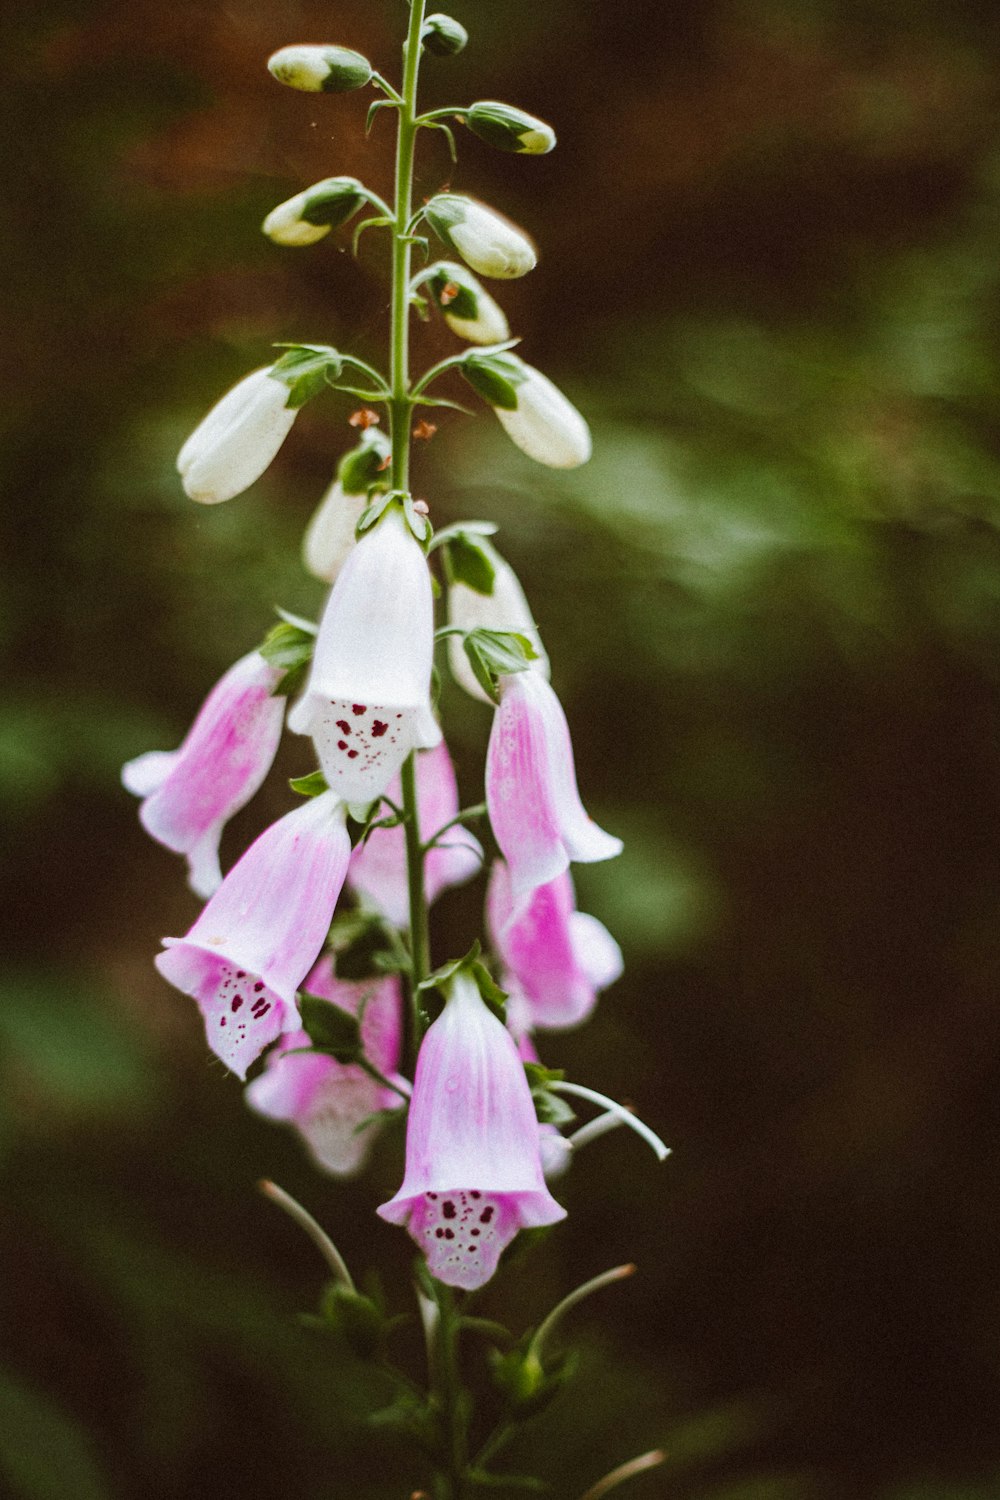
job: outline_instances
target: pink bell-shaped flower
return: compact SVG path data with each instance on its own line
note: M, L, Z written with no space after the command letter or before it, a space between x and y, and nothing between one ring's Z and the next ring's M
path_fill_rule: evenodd
M248 1067L279 1034L300 1028L295 993L316 959L325 940L346 873L350 849L343 803L328 791L295 809L265 830L231 870L183 939L167 938L155 964L165 979L196 1000L203 1015L209 1046L230 1069L244 1079Z
M224 824L253 797L269 771L280 739L285 699L272 693L282 674L255 651L240 659L210 691L180 749L172 752L149 751L124 765L121 775L126 789L143 799L139 812L141 824L152 837L172 851L187 855L190 887L205 900L220 886L219 843Z
M622 841L602 830L586 813L578 793L569 727L557 696L541 673L527 670L500 676L500 702L494 716L486 760L486 800L493 833L507 863L514 907L520 908L532 890L553 880L566 870L570 861L595 862L620 854Z
M514 1039L481 998L475 979L460 970L454 977L444 1011L427 1032L419 1053L408 1124L404 1181L395 1197L376 1211L390 1223L404 1224L426 1256L430 1273L448 1285L471 1289L484 1285L494 1273L500 1254L521 1228L550 1224L563 1218L566 1212L546 1188L540 1160L539 1129L531 1095Z
M366 842L355 847L348 873L348 884L374 906L396 927L406 928L410 921L404 827L400 825L373 830ZM416 755L416 779L419 834L424 841L448 823L459 811L458 791L453 766L444 741L437 746ZM475 837L461 825L454 825L443 837L441 842L428 851L424 863L425 896L430 904L446 889L462 884L476 875L482 864L482 849ZM398 778L389 787L387 794L398 805L403 800Z
M246 1087L245 1098L250 1107L265 1117L292 1124L299 1131L318 1165L335 1176L348 1176L361 1169L376 1133L376 1121L359 1128L370 1117L401 1102L398 1094L382 1085L356 1064L343 1065L329 1055L308 1050L310 1043L306 1032L288 1033L268 1055L266 1070ZM402 1033L401 992L398 977L393 975L356 983L336 979L331 957L323 956L307 977L302 988L361 1017L361 1036L366 1057L383 1074L390 1077L398 1067Z
M365 533L348 556L330 594L318 633L307 689L287 717L292 731L312 736L328 785L348 802L367 802L382 794L412 749L436 746L442 736L430 706L430 682L433 654L433 603L430 574L422 549L411 533L399 508L393 504L371 530Z
M494 945L506 969L514 977L526 1008L529 1028L565 1029L581 1024L593 1010L599 992L622 975L622 950L598 918L576 910L572 878L567 871L534 890L521 912L516 914L508 867L501 861L494 862L487 893L487 917Z

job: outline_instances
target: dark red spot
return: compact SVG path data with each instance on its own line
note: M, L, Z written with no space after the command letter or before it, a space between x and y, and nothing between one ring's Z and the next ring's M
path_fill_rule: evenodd
M443 1238L444 1233L443 1229L439 1227L435 1231L435 1236L439 1239Z
M355 715L359 715L364 714L367 710L367 705L352 704L352 710Z
M348 753L348 758L352 759L357 757L359 752L355 750L349 750Z
M264 990L265 986L263 981L257 981L254 986L254 991L258 993Z
M236 975L236 979L242 979L246 977L245 971L238 971Z
M484 1224L489 1224L494 1216L494 1206L486 1206L480 1215L480 1222Z
M372 725L372 735L376 738L383 736L387 732L388 724L376 719Z
M469 1196L474 1200L479 1200L481 1197L481 1192L478 1190L472 1190Z
M454 1232L450 1228L446 1228L443 1232L445 1239L450 1240L454 1240Z
M220 1021L220 1026L224 1028L227 1024L227 1020L224 1016Z
M260 1019L267 1014L271 1007L270 1003L262 997L254 1003L251 1013L256 1019Z
M473 1227L470 1232L473 1237L477 1237L482 1233L478 1227Z
M242 996L236 995L231 1002L231 1010L234 1014L243 1006L244 1001Z
M336 723L338 728L346 735L351 734L351 729L349 723L344 719L336 721Z
M442 1213L444 1218L450 1220L456 1218L456 1209L453 1201L447 1200L442 1207Z
M337 744L337 748L342 751L347 749L346 741L340 739Z
M438 1194L434 1192L428 1192L427 1195L428 1199L432 1201L437 1201Z

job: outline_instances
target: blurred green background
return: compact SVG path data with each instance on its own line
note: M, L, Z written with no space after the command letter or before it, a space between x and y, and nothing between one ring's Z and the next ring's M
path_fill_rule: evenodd
M665 1169L622 1131L589 1148L566 1184L569 1223L483 1302L523 1326L583 1277L630 1258L641 1274L576 1314L581 1376L511 1454L571 1500L622 1459L661 1443L672 1457L627 1493L701 1500L977 1500L1000 1495L997 1132L1000 917L1000 111L996 7L954 0L454 1L473 38L463 57L425 66L427 107L486 96L510 99L553 120L561 146L542 160L502 157L469 136L453 169L439 137L422 148L421 192L451 185L491 200L536 235L544 253L533 275L500 291L528 357L560 381L593 422L597 455L585 470L555 476L511 449L493 418L444 413L415 473L435 521L488 516L527 586L572 726L587 807L628 844L621 861L579 869L579 898L621 938L628 968L587 1029L546 1043L545 1060L637 1106L675 1148ZM172 465L179 443L216 397L284 338L343 342L372 358L386 337L385 249L369 234L355 264L340 233L311 251L278 250L256 232L270 206L319 177L346 170L388 189L392 131L384 117L365 143L363 99L298 96L272 84L263 60L290 40L350 43L393 72L406 15L401 1L7 0L2 23L3 641L7 657L0 735L6 959L0 974L0 1490L19 1500L379 1500L408 1496L422 1477L402 1446L366 1433L360 1418L387 1391L337 1344L295 1322L317 1299L324 1269L307 1241L254 1190L271 1175L327 1224L353 1266L378 1263L395 1306L409 1301L409 1241L371 1213L399 1180L399 1142L383 1141L370 1175L344 1187L319 1178L290 1136L245 1112L238 1083L207 1055L195 1010L151 969L161 934L182 932L195 913L178 860L146 840L116 776L127 756L177 744L210 683L265 632L275 604L313 612L323 596L296 560L301 531L351 433L339 398L308 408L266 479L232 504L204 511L184 499ZM451 693L444 701L465 798L474 801L490 715ZM298 740L226 839L226 859L287 805L284 777L310 768ZM477 929L480 887L443 898L434 920L438 956L461 952ZM437 325L417 340L426 362L454 346Z

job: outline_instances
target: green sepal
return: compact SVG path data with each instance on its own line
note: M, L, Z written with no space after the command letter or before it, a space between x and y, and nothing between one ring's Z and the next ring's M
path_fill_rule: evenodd
M575 1362L566 1356L559 1357L544 1367L541 1362L530 1350L530 1333L523 1338L519 1347L506 1354L491 1350L490 1357L491 1373L496 1384L503 1393L514 1414L521 1419L534 1415L546 1408L574 1371Z
M506 1024L506 992L499 987L480 958L481 946L477 939L467 954L440 967L418 986L418 992L436 990L447 999L451 982L459 972L467 974L476 984L483 1001L502 1023Z
M468 41L468 33L465 27L455 19L443 13L435 13L425 19L421 32L421 42L428 51L437 56L446 56L455 55L463 50Z
M474 537L488 537L496 534L499 529L497 523L486 521L478 521L472 520L453 523L436 531L435 536L429 550L432 551L443 545L455 535Z
M270 371L271 377L285 384L290 391L285 404L292 409L299 409L340 376L343 368L343 358L336 350L329 346L279 344L274 347L286 349L286 353L275 362Z
M302 1024L315 1050L334 1057L339 1063L346 1064L356 1062L364 1051L358 1018L350 1012L325 999L301 990L298 1001Z
M339 93L355 90L368 84L372 78L373 70L369 60L355 50L332 45L326 51L326 60L329 70L328 75L321 85L321 92Z
M298 692L312 659L316 635L289 620L283 620L271 628L258 650L266 661L273 666L283 669L283 674L271 693L275 696L291 696Z
M403 498L403 512L410 532L425 549L432 538L432 527L428 517L417 512L414 507L413 496L406 494Z
M493 702L499 703L499 676L527 670L531 661L537 659L538 654L528 637L516 632L497 631L479 628L466 633L463 639L463 646L476 679Z
M385 462L391 455L391 443L387 435L375 425L366 430L357 445L343 455L337 467L337 479L346 494L356 495L364 493L384 480L386 473Z
M306 190L304 207L300 210L299 217L306 222L318 226L328 226L334 229L342 226L369 200L368 193L357 179L352 177L336 177L325 179Z
M497 101L477 101L464 112L464 122L471 131L489 145L497 149L524 154L545 154L555 146L555 134L547 123L516 107Z
M494 588L496 569L488 549L474 536L462 531L456 531L449 539L444 551L445 569L449 584L459 583L484 596L491 596Z
M289 779L289 786L292 791L299 795L309 798L320 795L330 789L324 774L320 769L303 776Z
M358 539L368 531L378 522L389 506L402 498L402 492L391 490L373 495L368 506L362 514L357 524L355 534Z
M380 1350L383 1338L385 1323L382 1313L372 1299L347 1287L341 1282L332 1282L322 1296L321 1311L324 1322L337 1330L354 1353L361 1359L372 1359Z
M474 321L478 315L478 299L475 287L479 284L471 285L472 279L468 273L459 274L458 269L443 265L426 279L431 290L435 303L441 311L467 321ZM454 288L454 296L446 302L442 300L442 295L448 286Z
M563 1081L565 1071L549 1069L538 1063L524 1063L525 1071L539 1123L555 1125L560 1128L573 1122L576 1117L574 1112L561 1095L553 1093L549 1085Z

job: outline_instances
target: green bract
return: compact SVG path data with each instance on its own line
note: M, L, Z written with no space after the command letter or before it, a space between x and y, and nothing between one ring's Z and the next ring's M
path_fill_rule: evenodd
M382 480L384 488L388 488L388 468L386 463L391 453L391 445L387 435L375 426L366 430L357 445L342 457L338 466L337 477L345 494L363 494Z
M556 143L555 133L548 124L524 111L498 101L479 101L471 106L464 118L468 128L490 145L498 149L524 154L544 154L552 150Z
M287 86L309 92L346 92L364 86L371 80L373 71L371 65L363 55L350 49L333 45L296 44L284 47L272 55L268 62L268 69L276 80Z
M468 32L457 20L443 13L436 13L426 18L421 35L421 40L428 51L439 56L454 55L463 50L468 41Z
M527 372L524 363L516 356L509 353L487 354L473 353L463 360L460 369L468 382L491 406L512 411L518 405L517 388L526 382Z

